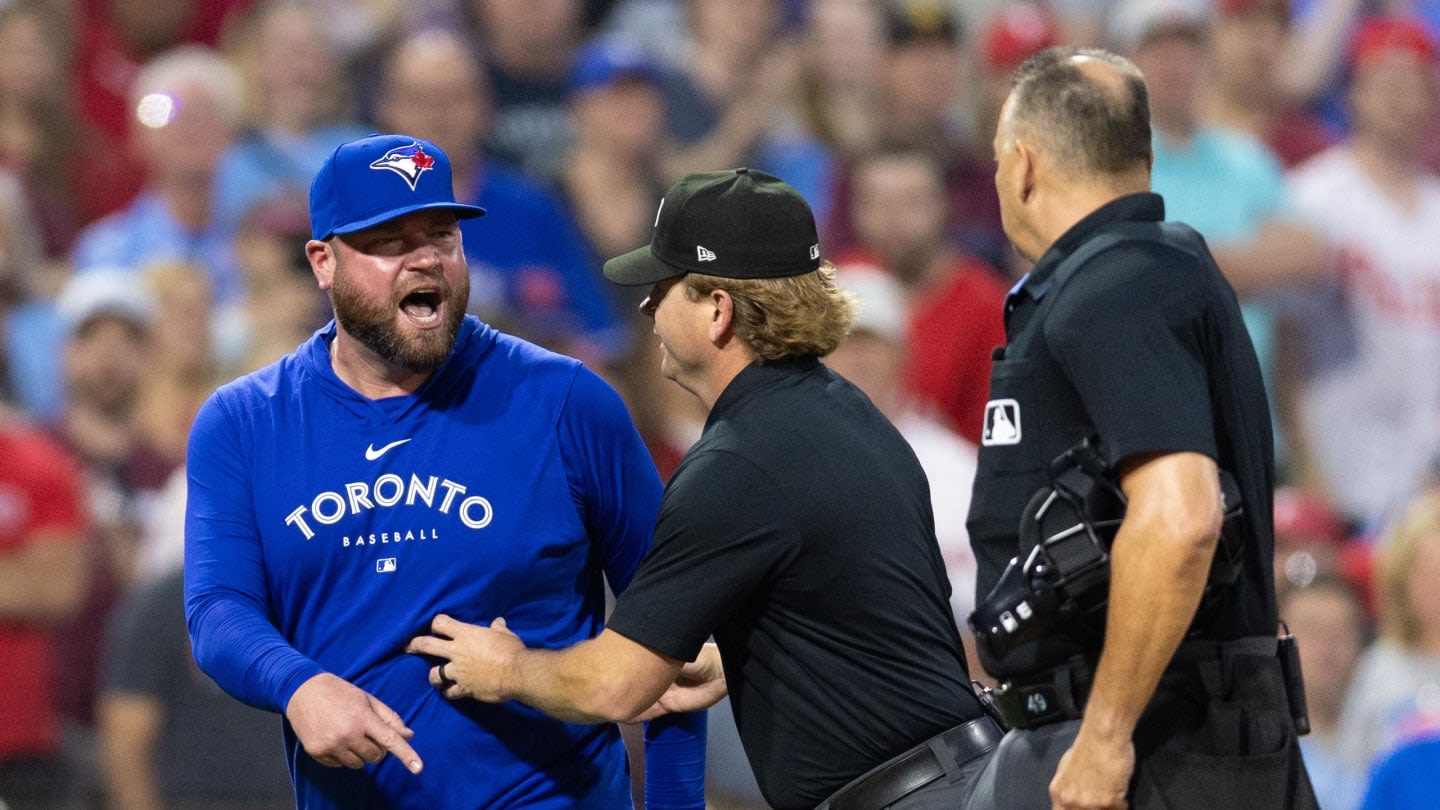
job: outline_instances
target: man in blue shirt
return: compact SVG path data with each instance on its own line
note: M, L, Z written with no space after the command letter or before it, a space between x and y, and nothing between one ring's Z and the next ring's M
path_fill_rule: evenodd
M405 653L406 643L439 612L484 622L503 614L528 644L564 647L598 634L603 622L604 580L622 591L648 547L662 485L618 395L579 363L498 332L465 313L469 279L457 219L481 216L483 209L455 202L449 160L434 144L407 136L378 135L343 144L327 159L312 184L309 264L334 305L336 319L290 356L221 388L202 409L191 432L186 530L186 611L196 661L221 687L249 704L283 713L286 752L300 807L629 808L630 790L624 751L616 726L561 723L522 706L448 701L426 682L433 661ZM651 806L702 807L702 730L693 719L649 731ZM674 758L655 762L657 749Z

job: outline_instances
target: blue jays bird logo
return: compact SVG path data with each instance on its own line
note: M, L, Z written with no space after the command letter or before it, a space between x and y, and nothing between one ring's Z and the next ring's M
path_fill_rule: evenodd
M433 168L436 159L424 152L418 141L409 145L393 148L369 165L371 169L391 171L404 178L411 190L415 190L420 174Z

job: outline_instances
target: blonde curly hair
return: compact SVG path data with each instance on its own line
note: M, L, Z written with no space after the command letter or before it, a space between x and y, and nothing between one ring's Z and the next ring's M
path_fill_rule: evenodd
M688 300L698 301L717 289L728 293L734 303L733 329L737 337L763 362L798 357L823 357L835 350L848 333L856 310L856 299L836 284L833 264L825 260L817 270L795 276L760 279L734 279L691 273L685 275L682 280Z

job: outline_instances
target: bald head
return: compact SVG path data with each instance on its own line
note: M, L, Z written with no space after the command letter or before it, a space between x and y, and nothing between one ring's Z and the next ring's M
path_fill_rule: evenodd
M1000 125L1002 140L1027 139L1051 157L1065 173L1097 180L1129 178L1138 173L1148 174L1152 160L1148 97L1143 77L1137 68L1125 58L1099 49L1079 49L1061 46L1044 50L1025 61L1016 71Z

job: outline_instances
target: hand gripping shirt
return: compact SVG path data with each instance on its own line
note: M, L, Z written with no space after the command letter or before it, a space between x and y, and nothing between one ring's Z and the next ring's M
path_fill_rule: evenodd
M475 624L502 617L529 647L562 648L596 635L603 625L605 574L617 592L625 587L649 544L661 491L659 477L617 394L576 360L552 354L467 317L446 363L413 395L371 400L350 389L330 368L333 322L287 358L220 388L199 412L189 441L185 606L196 662L228 692L254 706L280 712L304 680L330 671L372 694L399 713L415 734L411 743L426 765L414 776L393 755L361 770L323 767L305 754L287 721L283 738L300 808L630 807L624 748L615 725L568 725L518 703L449 702L426 681L432 661L403 651L439 612Z

